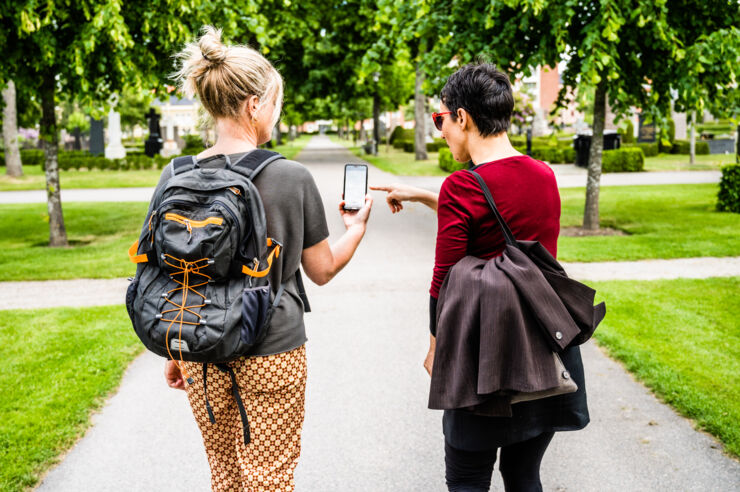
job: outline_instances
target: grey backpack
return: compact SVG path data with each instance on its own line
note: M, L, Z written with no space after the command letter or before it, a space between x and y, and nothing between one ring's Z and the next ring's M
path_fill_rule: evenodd
M173 360L203 363L204 382L208 363L215 363L220 370L229 372L236 389L233 372L226 363L246 354L265 338L273 310L279 303L286 284L281 284L274 297L266 277L283 246L274 239L267 237L265 213L259 193L252 181L268 164L284 157L277 153L259 149L250 152L236 162L206 161L199 163L193 155L172 160L172 175L153 197L149 213L138 241L129 250L130 259L137 264L137 272L127 290L126 305L136 334L150 351ZM249 442L249 432L244 413L245 442ZM237 389L234 393L241 412L243 408ZM303 292L301 278L297 277L299 289ZM207 403L209 414L213 422L212 410ZM190 384L193 380L184 372ZM289 281L294 275L285 275Z

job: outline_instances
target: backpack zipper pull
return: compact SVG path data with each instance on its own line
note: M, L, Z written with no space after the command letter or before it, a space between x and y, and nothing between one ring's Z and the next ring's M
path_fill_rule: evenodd
M192 226L189 220L186 219L185 222L189 235L189 239L188 237L187 243L190 244L192 239Z

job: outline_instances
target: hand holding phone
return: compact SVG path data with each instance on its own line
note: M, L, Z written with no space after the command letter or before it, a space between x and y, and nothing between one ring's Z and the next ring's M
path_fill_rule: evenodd
M343 188L344 210L358 210L362 208L365 203L365 198L367 194L368 170L367 166L363 164L354 164L350 163L345 165L344 174L344 184Z

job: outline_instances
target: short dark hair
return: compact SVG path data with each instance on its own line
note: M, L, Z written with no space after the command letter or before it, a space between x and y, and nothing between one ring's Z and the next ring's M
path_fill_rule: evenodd
M514 106L514 101L511 84L507 75L497 69L493 64L488 63L467 64L450 76L441 93L441 100L452 114L452 119L456 120L458 108L463 108L468 112L478 129L481 136L485 137L499 134L508 130Z

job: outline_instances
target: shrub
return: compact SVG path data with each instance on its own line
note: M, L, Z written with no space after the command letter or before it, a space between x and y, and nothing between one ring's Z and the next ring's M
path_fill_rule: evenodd
M403 150L408 153L413 153L415 152L414 147L414 142L412 141L404 141Z
M467 168L467 163L462 163L455 161L449 148L442 148L439 150L438 159L439 167L444 170L451 173L459 170Z
M532 150L532 157L535 159L547 162L551 164L558 164L564 162L563 151L553 146L540 146L534 147L533 145Z
M570 148L564 149L562 150L563 154L563 163L572 164L576 162L576 150L571 147Z
M618 131L621 137L621 143L626 144L635 143L634 130L634 126L631 120L626 120L626 123L623 128Z
M392 142L392 146L397 149L403 150L405 145L405 144L410 141L403 139L396 139L396 140Z
M205 145L199 135L188 134L183 136L185 142L185 146L182 150L182 155L195 155L200 153L205 149Z
M622 148L637 148L641 149L645 157L650 157L657 156L659 152L658 151L658 142L652 143L638 143L622 145Z
M607 150L603 152L602 163L602 172L606 173L613 172L638 172L644 170L644 155L641 148L624 148L612 150Z
M392 145L398 140L409 141L414 141L414 129L405 129L400 126L396 126L392 132L389 140Z
M683 140L676 140L674 143L670 153L673 154L690 154L690 142ZM709 144L703 141L695 141L695 151L696 155L707 155L710 153Z
M23 165L41 165L44 161L44 151L37 149L27 149L23 150L20 150L21 160ZM4 164L4 157L3 162Z
M517 147L526 147L526 137L520 136L510 136L509 139L512 146Z
M740 213L740 165L736 164L728 165L722 167L722 176L720 182L717 203L717 211L727 211L735 213Z
M427 144L427 151L430 152L437 152L441 149L443 148L447 148L447 144L445 140L443 139L434 139L434 142L428 143Z
M711 134L721 134L732 133L736 132L737 127L728 123L716 122L712 123L698 124L697 127L697 132L700 134L704 133Z

